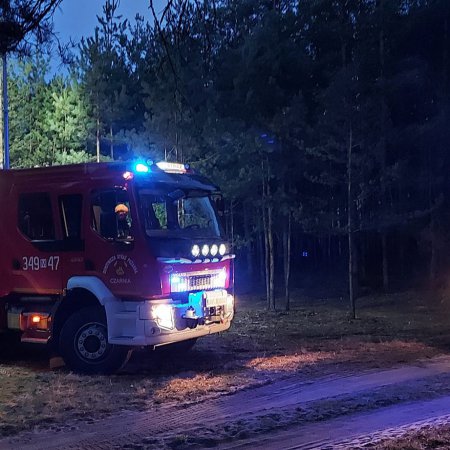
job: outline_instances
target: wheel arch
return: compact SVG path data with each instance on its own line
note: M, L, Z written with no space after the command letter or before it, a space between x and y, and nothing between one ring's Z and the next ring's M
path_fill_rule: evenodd
M59 304L53 316L52 333L52 339L55 344L58 343L61 330L66 321L71 315L85 307L92 306L102 306L97 297L90 291L84 288L76 288L69 291Z
M102 281L95 277L80 277L71 277L67 284L66 294L59 303L53 314L52 333L52 342L57 349L59 338L63 325L70 316L83 308L91 306L99 306L104 307L108 300L115 297L106 287Z

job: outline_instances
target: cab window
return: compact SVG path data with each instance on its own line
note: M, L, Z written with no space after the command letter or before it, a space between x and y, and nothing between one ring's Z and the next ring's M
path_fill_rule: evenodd
M82 206L82 196L79 194L74 194L72 195L64 195L59 197L60 209L63 233L65 239L81 239L81 228Z
M18 226L21 232L31 240L55 240L55 229L53 217L50 197L48 193L28 193L19 195L19 209Z
M131 238L131 220L129 199L127 191L123 190L112 190L110 189L97 191L93 194L91 204L92 222L92 228L104 238L109 240L114 239L127 239Z
M168 236L172 235L183 236L189 236L216 237L220 236L220 229L215 211L210 199L208 195L197 195L200 193L190 192L188 196L182 190L169 190L165 192L159 192L155 190L145 189L139 190L139 204L145 226L147 236Z

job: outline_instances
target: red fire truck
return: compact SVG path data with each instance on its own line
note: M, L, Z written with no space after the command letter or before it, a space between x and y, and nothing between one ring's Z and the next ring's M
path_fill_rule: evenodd
M218 220L218 206L221 202L218 187L185 165L163 162L155 164L150 163L94 163L43 168L0 171L0 198L2 209L0 227L3 243L0 255L0 331L20 331L22 342L49 344L71 370L87 373L108 373L118 370L127 360L131 349L144 346L154 347L182 342L193 343L198 337L227 330L230 326L234 313L233 278L233 257Z

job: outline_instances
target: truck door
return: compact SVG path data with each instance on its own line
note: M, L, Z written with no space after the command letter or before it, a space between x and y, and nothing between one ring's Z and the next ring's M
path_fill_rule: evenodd
M115 295L119 297L135 296L138 270L135 254L135 246L133 219L129 195L125 189L119 188L96 189L92 194L90 209L90 229L86 237L86 267L105 283L107 288Z
M60 293L62 289L62 271L61 256L59 248L60 244L55 219L57 215L55 203L50 192L19 192L18 197L16 218L19 235L13 247L12 270L12 285L15 292L26 294L38 294L47 295Z
M84 256L85 244L82 226L83 216L83 196L79 193L67 193L58 197L59 212L63 239L61 245L61 255L62 257L64 286L67 286L67 280L73 276L85 274L85 260Z

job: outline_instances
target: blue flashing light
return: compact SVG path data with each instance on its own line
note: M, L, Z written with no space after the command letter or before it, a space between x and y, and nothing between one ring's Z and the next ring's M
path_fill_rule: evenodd
M150 170L149 166L146 165L142 163L137 163L135 166L135 171L141 173L148 173Z

